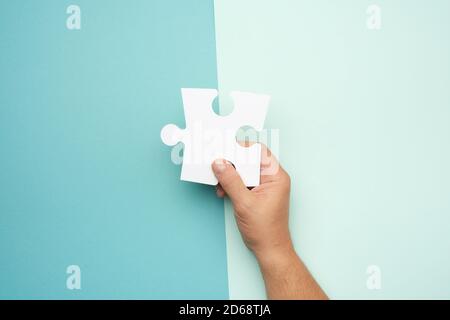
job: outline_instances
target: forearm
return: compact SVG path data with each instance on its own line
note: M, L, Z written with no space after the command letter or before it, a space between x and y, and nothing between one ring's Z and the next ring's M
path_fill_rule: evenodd
M295 252L294 248L291 246L277 250L277 252L257 254L258 262L264 278L267 294L269 299L291 300L319 300L328 299L326 295L319 286L298 256Z

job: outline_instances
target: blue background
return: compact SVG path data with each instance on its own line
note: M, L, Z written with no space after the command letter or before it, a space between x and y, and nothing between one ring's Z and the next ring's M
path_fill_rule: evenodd
M169 122L184 126L180 87L217 87L213 2L204 0L188 1L75 1L81 8L81 30L67 30L66 25L68 1L30 1L1 1L0 9L0 298L228 298L223 202L215 198L213 188L179 181L180 168L170 162L170 149L162 144L159 137L160 129ZM66 267L73 264L81 266L81 291L66 289Z

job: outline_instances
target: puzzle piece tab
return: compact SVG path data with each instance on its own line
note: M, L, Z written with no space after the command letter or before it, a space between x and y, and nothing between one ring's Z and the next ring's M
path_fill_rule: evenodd
M270 96L251 93L234 91L230 94L234 102L233 112L227 116L220 116L214 113L212 106L214 100L218 95L218 91L214 89L181 89L186 123L186 128L182 129L172 124L166 125L161 131L161 139L165 145L174 146L180 142L184 143L183 163L181 175L181 180L212 185L216 185L218 182L213 173L211 167L212 162L217 159L223 158L233 163L246 186L256 186L260 184L260 169L261 145L256 143L250 147L243 147L236 142L236 133L242 126L249 126L258 131L262 131L270 100Z

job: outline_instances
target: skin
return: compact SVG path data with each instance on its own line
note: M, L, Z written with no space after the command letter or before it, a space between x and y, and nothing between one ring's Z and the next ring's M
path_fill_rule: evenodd
M288 222L289 218L290 178L286 171L280 166L277 160L266 147L262 145L261 170L261 185L250 190L244 185L239 175L232 164L222 159L218 159L212 164L212 168L219 182L216 193L221 198L227 196L231 199L234 209L237 224L243 239L248 248L255 254L264 279L268 299L305 300L320 300L327 299L326 295L314 279L294 250L289 230Z

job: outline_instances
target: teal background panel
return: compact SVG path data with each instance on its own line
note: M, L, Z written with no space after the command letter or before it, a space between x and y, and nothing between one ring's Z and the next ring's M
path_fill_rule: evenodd
M272 99L265 127L280 129L279 158L292 177L291 209L291 229L297 251L331 298L379 299L406 298L450 298L450 143L450 2L446 0L427 1L305 0L215 0L219 88L222 93L237 89L272 94ZM226 221L230 298L265 298L261 276L253 256L245 247L236 227L231 207L227 202ZM381 31L370 31L366 26L368 6L375 3L382 9ZM366 283L369 276L366 272L369 265L377 265L381 271L381 290L369 290ZM226 103L221 108L230 108Z
M213 298L228 299L223 202L215 197L213 188L179 181L180 168L171 163L170 150L160 140L160 129L169 122L184 127L184 119L180 87L217 87L213 1L204 0L114 1L19 1L0 2L0 298L62 299L81 298ZM66 9L71 3L81 7L81 30L67 30L66 25ZM66 287L66 268L70 265L79 265L81 269L81 290L70 291Z

